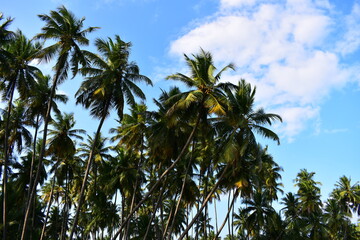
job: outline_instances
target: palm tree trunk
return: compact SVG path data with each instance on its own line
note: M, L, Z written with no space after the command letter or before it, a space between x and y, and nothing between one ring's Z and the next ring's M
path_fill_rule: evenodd
M27 205L30 199L31 189L32 189L33 177L34 166L36 154L36 144L38 131L39 127L40 115L39 113L36 118L35 129L34 137L33 142L33 151L31 163L30 169L30 173L29 178L30 176L29 183L27 198Z
M233 203L232 207L231 218L231 237L235 236L234 235L234 226L233 228L234 224L234 218L235 208L234 210L235 205ZM235 191L234 195L237 194Z
M140 167L141 169L143 153L142 152L142 147L140 153L140 158L138 163L137 166L137 173L135 182L134 187L134 191L132 197L130 208L129 212L131 212L134 206L136 193L139 183ZM126 229L126 233L127 235L128 234L130 226L130 221L128 221ZM126 235L126 239L127 238L129 237Z
M230 220L228 221L230 213L232 210L236 199L238 195L236 191L236 193L234 195L230 205L228 208L227 214L220 228L217 232L213 240L216 240L219 236L222 230L226 224L226 222L230 222ZM229 233L230 235L230 232Z
M180 203L184 192L187 176L189 170L191 165L192 159L191 157L190 159L186 169L185 175L183 179L183 182L180 195L178 200L177 203L176 208L174 212L174 215L173 220L171 224L171 226L169 230L169 235L168 233L169 240L171 239L172 231L175 223L175 219L180 206Z
M88 177L93 160L93 156L96 146L97 142L99 138L102 126L106 117L106 115L104 115L101 119L96 132L92 148L89 154L87 165L85 173L83 180L79 198L77 206L77 210L73 221L73 225L70 234L69 239L72 240L72 239L78 220L82 205L86 186ZM106 107L104 112L107 112L110 103L107 103Z
M47 136L48 124L50 120L50 115L52 106L52 102L55 95L58 80L60 75L60 71L57 71L57 72L54 78L53 83L50 94L49 100L45 117L44 121L43 138L39 160L36 173L31 192L26 209L26 211L24 219L24 223L22 231L21 240L24 240L25 236L25 234L28 222L29 212L30 214L30 209L36 193L37 184L39 180L40 173L43 162L43 160L45 153L46 142Z
M230 209L230 203L231 195L231 191L230 189L228 196L228 204L227 202L228 206L228 209ZM228 233L230 236L231 232L231 224L229 220L228 222Z
M129 220L136 210L137 211L140 207L150 196L157 188L162 181L163 181L164 177L168 175L169 173L176 165L182 158L191 142L194 135L199 124L200 120L200 114L197 118L196 123L185 144L182 150L175 161L167 168L148 192L143 198L134 208L126 218L113 238L113 240L117 239L116 238L122 230L125 225Z
M68 206L68 168L66 165L66 171L65 188L64 204L63 215L63 219L62 223L60 239L63 240L65 239L66 233L67 220Z
M204 216L205 216L204 219L204 238L207 239L207 226L208 208L208 204L205 205ZM205 186L204 187L204 194L203 198L204 200L207 194L208 183L209 175L209 169L205 169L207 170L206 176L204 175Z
M215 221L215 226L217 232L218 230L218 219L217 212L216 201L216 197L214 200L214 207Z
M148 224L146 232L144 236L143 240L146 240L151 227L151 224L156 214L157 210L159 207L160 203L162 199L163 193L165 189L166 188L161 188L161 190L157 201L154 209ZM165 180L166 182L166 179Z
M50 211L53 198L53 193L55 185L56 171L55 169L54 174L52 182L52 187L51 189L49 202L46 212L45 220L44 221L41 234L40 239L40 240L44 240L43 239L45 232L47 222Z
M7 240L7 187L8 175L7 171L9 158L9 154L8 147L9 149L8 142L9 134L10 128L9 130L11 112L12 108L12 102L15 88L15 84L13 84L10 94L10 98L8 102L8 108L6 124L5 129L4 153L5 154L4 159L3 183L2 189L3 191L3 240Z
M178 240L182 240L186 235L187 233L191 228L204 209L208 202L211 198L214 193L217 189L224 177L226 172L229 167L229 164L227 164L218 180L210 192L207 196L205 200L203 201L202 205L197 213L185 230L181 235Z
M135 181L134 188L134 193L133 191L130 207L129 212L131 212L134 206L135 201L135 197L137 189L138 183L138 176L137 176ZM129 238L128 233L129 235L130 221L128 221L125 232L126 233L125 238L127 239Z
M162 239L165 239L166 237L166 233L167 233L170 222L172 222L171 220L173 217L173 213L174 215L173 209L174 205L172 203L171 206L169 213L168 218L165 229L163 232L163 236ZM177 198L178 194L177 192L174 197L174 201Z

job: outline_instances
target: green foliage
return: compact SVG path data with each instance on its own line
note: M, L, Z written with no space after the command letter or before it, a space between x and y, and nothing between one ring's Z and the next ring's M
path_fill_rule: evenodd
M351 222L358 216L360 205L360 186L344 176L339 179L329 199L322 201L319 182L315 182L315 173L302 169L295 178L296 193L287 193L281 199L282 208L279 212L273 207L282 193L281 168L269 152L268 147L262 147L258 140L263 137L280 143L280 138L271 128L272 124L282 120L280 116L256 107L256 87L242 79L236 84L220 81L224 71L235 68L231 63L217 72L211 53L201 49L198 54L184 55L189 74L177 73L166 78L184 83L188 88L184 90L174 86L154 100L157 109L149 110L143 101L146 97L138 83L152 84L151 80L140 72L139 65L130 61L131 43L123 41L117 34L114 38L95 39L97 54L80 48L89 44L87 34L94 31L94 27L83 29L84 18L78 19L64 7L39 16L46 24L35 38L56 41L46 47L34 40L29 40L19 31L15 33L8 29L13 19L0 16L0 73L2 102L7 104L0 117L1 165L7 165L0 174L8 176L7 197L2 190L0 198L7 199L7 211L0 205L0 212L8 214L8 223L0 225L0 230L10 239L20 239L26 209L29 213L28 229L23 239L40 239L44 229L42 239L68 239L72 227L77 239L114 239L118 235L123 239L222 239L218 236L227 223L229 231L225 239L267 240L306 239L360 239L359 223ZM56 93L57 86L68 78L69 69L75 76L79 70L85 78L75 96L77 102L90 110L90 115L100 120L97 132L83 140L84 131L76 128L74 114L63 113L55 102L67 102L68 96ZM229 194L227 217L221 226L211 214L217 202ZM47 62L55 58L54 74L51 85L49 76L45 76L33 64L38 57ZM102 131L103 122L111 116L112 109L116 111L118 120L115 126L111 126L110 137ZM39 130L44 133L44 140L38 141L36 136ZM34 185L35 194L30 194L30 188ZM77 119L80 126L86 119ZM41 193L41 199L37 194L37 188ZM13 101L13 95L20 97Z

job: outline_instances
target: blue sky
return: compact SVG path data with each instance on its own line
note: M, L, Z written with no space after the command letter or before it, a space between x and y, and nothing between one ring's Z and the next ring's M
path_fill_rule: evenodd
M303 168L316 172L315 180L322 182L322 192L326 198L336 182L343 175L351 177L354 183L360 180L359 142L360 144L360 93L359 89L360 75L360 0L290 0L286 1L226 0L89 0L53 1L45 0L16 0L2 2L0 11L15 18L12 28L20 28L29 38L39 32L43 24L36 15L48 12L63 4L79 17L86 16L85 26L97 26L102 28L88 37L92 40L97 37L106 38L118 34L122 39L133 43L132 59L138 63L143 74L149 76L155 84L153 88L142 86L148 98L147 103L152 107L152 98L158 97L161 89L168 89L173 82L165 81L163 77L176 72L186 72L183 62L183 53L197 53L200 47L213 53L216 64L219 68L231 62L237 66L237 70L224 76L222 80L236 82L242 77L257 86L257 95L258 105L265 107L266 111L280 114L285 122L274 127L281 137L281 146L260 139L263 145L269 145L269 151L284 169L283 175L284 191L294 191L293 180L298 172ZM79 127L94 131L97 121L89 119L87 112L80 107L73 106L74 101L70 100L64 111L75 112ZM82 79L77 77L61 85L60 89L72 98ZM40 68L50 73L50 67L41 65ZM107 128L115 122L108 119ZM96 50L91 45L89 49Z

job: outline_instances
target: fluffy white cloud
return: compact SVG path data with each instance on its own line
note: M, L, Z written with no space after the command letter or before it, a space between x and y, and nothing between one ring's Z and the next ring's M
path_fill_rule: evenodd
M214 16L199 23L172 43L170 47L170 53L181 58L183 53L197 53L200 47L213 53L216 64L220 67L229 62L234 62L239 69L233 76L224 76L225 80L237 82L240 78L244 78L257 86L260 103L275 112L281 114L284 120L284 124L281 129L283 136L291 140L307 126L307 122L316 118L319 113L319 103L331 90L342 86L351 79L352 70L341 63L339 52L354 51L360 47L358 31L347 31L342 42L331 44L329 42L338 20L332 14L332 7L327 0L289 0L284 3L277 1L229 0L221 0L220 9ZM348 26L354 23L360 16L360 9L356 4L352 14L346 18Z

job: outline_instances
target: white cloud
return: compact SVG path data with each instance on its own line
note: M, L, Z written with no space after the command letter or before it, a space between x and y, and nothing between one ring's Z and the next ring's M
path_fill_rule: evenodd
M338 24L338 17L331 14L332 7L327 0L289 0L281 4L277 1L227 0L221 0L220 8L218 12L194 27L171 43L170 50L171 54L181 58L183 53L189 54L198 52L200 47L213 53L217 66L221 67L230 62L234 62L239 68L235 74L230 76L224 76L224 79L234 82L244 78L257 86L259 103L282 115L284 119L284 126L281 133L290 140L306 128L308 122L319 116L319 104L329 93L333 89L341 87L349 81L353 75L353 70L342 63L337 50L342 48L342 52L353 51L360 46L359 27L347 32L344 42L330 44L329 40ZM351 15L347 19L347 25L354 24L359 25L360 7L355 5ZM350 41L352 45L346 45Z
M342 133L347 132L350 130L346 128L342 128L340 129L325 129L324 132L330 134Z
M319 108L310 106L300 107L292 107L284 107L276 109L276 112L281 116L283 120L283 124L277 125L276 130L279 134L285 137L289 142L293 141L298 134L306 128L306 123L311 119L313 119L319 116Z
M221 0L221 8L228 8L244 6L251 6L255 4L256 2L256 0Z
M359 32L360 26L360 5L358 4L354 4L352 11L345 19L346 27L346 31L344 35L342 40L338 42L338 46L337 47L339 52L344 55L355 52L355 51L359 50L360 44L360 30Z

